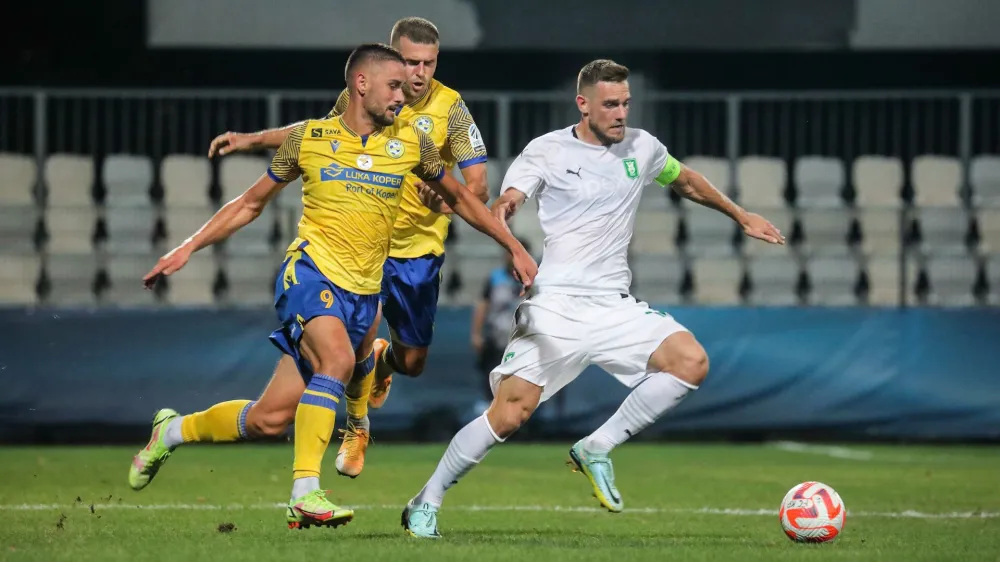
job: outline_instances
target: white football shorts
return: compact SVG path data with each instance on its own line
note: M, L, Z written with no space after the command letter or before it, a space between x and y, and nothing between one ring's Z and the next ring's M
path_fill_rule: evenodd
M597 365L628 387L635 387L648 376L647 367L650 356L665 339L675 333L689 331L670 315L656 310L628 295L579 296L543 293L522 302L515 313L513 329L501 363L491 371L490 383L494 393L502 377L512 375L544 388L540 400L545 401L575 379L590 365Z

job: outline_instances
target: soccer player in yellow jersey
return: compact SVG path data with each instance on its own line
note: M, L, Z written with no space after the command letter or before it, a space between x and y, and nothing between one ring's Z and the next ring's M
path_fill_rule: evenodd
M364 340L374 322L392 228L401 201L404 175L413 172L450 203L456 213L511 251L519 277L529 286L537 270L534 260L480 201L446 173L444 163L428 134L395 116L404 101L402 86L406 81L405 61L397 51L383 44L369 44L357 48L348 59L344 76L351 94L345 112L336 118L306 121L295 126L283 141L266 173L246 192L223 207L196 234L162 258L143 280L150 288L159 277L173 274L184 266L193 252L220 242L259 216L268 202L290 182L302 176L304 211L295 241L290 245L275 287L275 306L281 326L270 335L271 341L298 366L298 381L274 378L264 394L297 395L292 491L287 512L288 527L337 526L352 520L353 512L330 503L320 485L319 478L323 455L334 430L335 412L356 367L356 358L370 351ZM145 488L177 445L190 442L231 441L262 434L247 423L252 401L222 402L205 411L181 417L171 409L160 410L155 417L152 438L134 458L128 477L132 488Z
M387 398L393 371L416 377L422 373L432 337L451 209L425 188L421 197L420 179L411 174L404 181L403 197L394 227L388 259L384 267L380 314L384 314L390 329L392 344L380 339L375 341L376 375L362 372L365 364L359 364L359 371L347 390L348 425L336 462L338 473L354 478L362 471L369 435L368 406L379 408ZM434 24L423 18L410 17L399 20L392 29L389 42L404 56L410 74L404 88L406 103L399 114L433 139L449 169L458 166L469 190L485 202L488 198L486 170L486 148L476 124L459 94L434 79L439 49L439 33ZM208 155L279 146L294 125L248 134L228 132L213 140ZM343 113L350 96L345 88L328 117ZM294 370L294 364L288 359L277 368L280 372ZM258 404L255 408L276 409L272 404ZM292 410L295 404L289 401L285 407ZM376 320L371 338L378 329Z

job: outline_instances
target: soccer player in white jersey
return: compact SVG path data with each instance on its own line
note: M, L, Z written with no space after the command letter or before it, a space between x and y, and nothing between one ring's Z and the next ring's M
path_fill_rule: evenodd
M508 220L529 196L538 198L538 216L545 236L542 259L532 295L515 312L513 331L501 362L489 376L495 399L485 413L457 432L429 481L404 509L402 523L408 534L423 538L438 538L437 514L447 490L479 463L493 446L509 437L530 417L539 403L551 397L591 364L599 366L633 390L616 413L605 424L570 448L571 463L588 478L600 503L612 513L623 510L623 500L616 487L609 452L656 421L702 383L708 371L708 356L693 335L669 315L651 308L628 294L632 276L626 258L642 188L651 183L672 187L685 198L725 214L740 225L746 235L774 244L784 244L784 237L769 221L740 207L713 186L704 176L673 159L663 144L644 130L626 127L630 101L628 69L609 60L595 60L579 72L576 102L582 116L579 124L544 135L530 142L510 167L503 182L504 191L492 207L500 220Z

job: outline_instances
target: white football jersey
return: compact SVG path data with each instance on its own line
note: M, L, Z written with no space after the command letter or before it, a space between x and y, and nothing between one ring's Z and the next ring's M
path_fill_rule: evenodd
M661 173L668 160L668 150L655 137L641 129L627 127L624 141L607 147L588 144L577 138L573 126L548 133L530 142L506 171L502 190L515 189L537 199L539 222L544 235L543 255L535 282L536 291L576 295L596 295L629 293L631 274L627 261L627 254L642 189Z

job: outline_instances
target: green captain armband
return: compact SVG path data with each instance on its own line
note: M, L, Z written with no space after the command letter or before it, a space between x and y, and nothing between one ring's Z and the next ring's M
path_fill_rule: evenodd
M669 155L662 171L653 180L662 187L665 187L675 181L680 174L681 170L681 165L679 161L675 159L672 155Z

